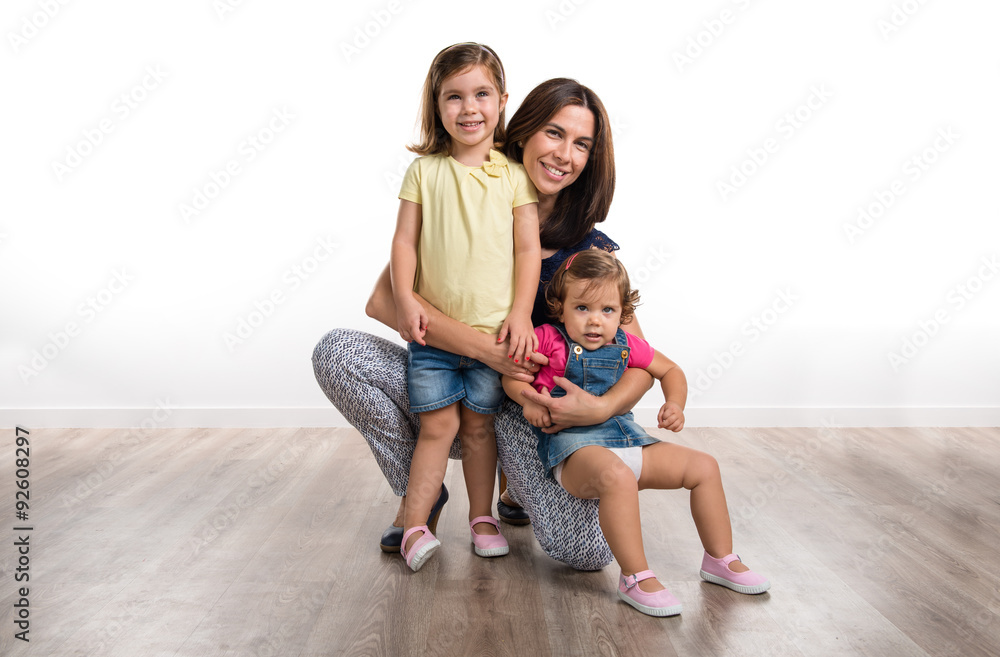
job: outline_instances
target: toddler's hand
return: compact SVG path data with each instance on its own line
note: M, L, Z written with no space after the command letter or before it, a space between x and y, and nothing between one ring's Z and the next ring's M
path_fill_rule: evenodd
M551 426L551 418L548 409L544 406L526 400L523 407L523 413L526 420L533 426L540 428L545 428Z
M666 402L661 407L658 414L658 427L670 430L674 432L678 432L683 428L685 421L684 414L680 406L674 402Z

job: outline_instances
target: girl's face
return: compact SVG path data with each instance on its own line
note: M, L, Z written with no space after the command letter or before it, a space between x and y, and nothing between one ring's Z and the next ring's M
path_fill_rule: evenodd
M620 323L622 308L620 293L616 285L611 281L587 289L592 281L586 280L572 279L567 283L560 320L565 326L568 336L586 350L594 350L613 341Z
M437 107L440 119L451 140L451 155L465 165L478 166L488 159L489 150L493 145L494 134L499 121L499 116L507 101L507 95L499 93L488 70L482 66L475 66L445 79L438 94Z
M590 109L577 105L566 105L557 112L535 133L524 144L522 162L540 195L554 195L576 181L586 166L595 141L595 119Z

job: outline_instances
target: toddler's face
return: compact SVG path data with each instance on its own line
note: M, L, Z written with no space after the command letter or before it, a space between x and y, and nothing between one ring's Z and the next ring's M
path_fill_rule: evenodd
M588 350L594 350L613 341L620 323L622 308L620 293L615 284L610 282L587 288L591 281L581 280L571 280L566 287L566 293L560 318L563 323L570 338Z

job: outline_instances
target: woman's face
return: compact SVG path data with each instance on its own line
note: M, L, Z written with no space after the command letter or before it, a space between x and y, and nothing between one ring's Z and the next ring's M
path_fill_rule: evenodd
M574 182L585 168L595 141L595 119L590 109L577 105L567 105L554 114L544 125L525 142L523 149L523 163L540 196L553 196Z

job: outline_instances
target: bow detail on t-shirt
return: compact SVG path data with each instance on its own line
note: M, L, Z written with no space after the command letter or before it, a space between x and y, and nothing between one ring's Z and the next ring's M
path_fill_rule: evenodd
M503 154L496 150L490 149L490 162L484 162L481 169L473 169L470 173L484 184L487 180L486 176L496 177L500 177L503 169L508 166L508 160Z

